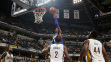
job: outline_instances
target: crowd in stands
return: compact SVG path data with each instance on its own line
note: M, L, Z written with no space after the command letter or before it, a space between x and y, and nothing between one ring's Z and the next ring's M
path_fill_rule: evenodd
M23 60L25 59L14 59L13 62L49 62L49 60L44 59L46 60L37 60L31 59L33 60L27 59Z
M107 32L101 32L99 35L99 37L105 38L106 37L111 37L111 30Z
M67 46L68 48L68 53L79 54L80 54L82 46L78 45L73 45L75 46Z
M81 52L83 45L83 43L78 41L79 40L75 41L65 41L65 45L66 45L69 53L78 54Z
M42 45L38 42L35 40L31 41L26 39L19 38L15 36L11 36L10 34L6 35L4 33L0 33L0 42L2 43L6 43L10 45L15 45L19 47L26 48L26 49L31 48L35 49L40 50L42 49Z
M13 37L15 36L5 35L2 33L0 35L0 42L4 42L10 44L19 46L27 48L31 47L37 49L43 49L40 47L43 47L39 44L35 42L37 41L30 41L25 39L17 38ZM45 34L43 33L48 34L54 34L54 28L50 26L49 30L45 25L45 29L34 30L35 28L36 27L32 28L34 27L26 23L24 23L21 21L16 19L10 18L11 19L6 19L6 17L1 17L1 19L0 17L1 21L8 23L12 25L13 25L23 28L27 30L36 32L37 34L38 32L41 33ZM76 35L74 36L78 37L82 38L80 37L84 38L84 37L88 38L88 34L91 32L87 30L81 30L77 29L73 30L75 29L69 29L67 30L63 28L61 28L63 34L66 35ZM69 53L76 53L74 52L79 53L81 50L81 46L77 46L79 45L75 46L68 46L68 49ZM111 34L110 36L111 32L110 30L109 33L103 32L101 32L99 37L102 37L103 38L111 36ZM72 48L74 49L69 49ZM34 43L31 43L32 42Z
M26 49L31 48L38 50L42 50L43 49L43 45L42 45L36 40L31 41L26 39L21 38L14 36L9 35L11 34L5 35L4 33L0 33L0 43L5 43L11 45L13 45L24 48ZM4 16L2 17L0 17L0 21L6 22L7 23L11 25L17 26L25 29L28 31L30 31L43 34L54 34L55 27L54 26L46 25L48 26L44 25L46 26L41 28L40 25L38 29L36 26L31 25L27 23L25 23L21 20L11 18L7 18ZM61 28L63 36L64 35L74 35L74 37L84 38L88 38L88 36L90 32L90 30L82 30L70 28L71 29L67 28ZM78 44L76 45L68 45L71 44L70 42L67 46L67 44L64 45L66 45L68 49L68 53L71 54L80 54L82 49L83 45L78 45ZM14 58L14 62L38 62L37 60L33 59L22 59ZM107 34L107 32L103 32L99 33L99 36L100 38L111 37L111 32L110 30ZM107 46L107 44L104 44L104 46L107 52L111 52L111 47ZM105 40L104 42L106 42Z
M11 18L5 21L5 22L9 24L23 28L29 31L33 31L34 30L30 27L31 26L27 24L22 22L21 21L16 19Z
M44 61L46 60L42 60L32 59L22 59L14 58L13 62L39 62Z
M106 52L111 52L111 47L109 46L107 45L109 44L104 43L104 45Z
M0 21L2 21L12 25L14 25L25 29L29 31L33 31L37 33L54 34L54 31L55 31L55 25L51 26L50 25L46 25L45 23L43 27L40 26L38 27L33 26L32 24L29 23L24 23L23 21L15 18L7 18L5 16L0 18ZM77 29L75 30L70 28L70 29L67 29L67 28L61 28L63 34L69 34L69 35L80 35L81 37L82 35L87 35L90 32L85 30L83 31L83 30L80 31L80 30L78 30ZM35 28L38 28L38 29L35 29ZM49 27L51 27L49 28ZM41 28L40 27L41 27ZM39 30L38 30L39 29Z
M27 31L32 31L32 32L41 33L41 34L54 34L54 31L55 31L55 25L54 26L46 25L45 23L44 26L42 26L42 27L40 26L38 27L38 26L36 26L37 24L36 25L30 24L30 23L25 23L25 22L23 22L22 20L19 19L19 20L15 18L7 18L5 16L0 17L0 21L6 22L6 23L23 28L23 29L26 29ZM66 27L66 28L63 28L61 27L62 33L63 35L75 35L76 37L80 37L80 38L88 38L88 35L90 33L90 30L85 30L85 29L82 29L80 30L80 29L76 28L73 29L73 28L68 28ZM100 37L104 38L104 37L108 37L111 36L111 35L108 35L111 34L111 31L109 31L110 32L109 34L107 32L102 32L100 33ZM49 26L51 27L49 28ZM36 30L35 28L37 28ZM38 30L39 29L39 30Z

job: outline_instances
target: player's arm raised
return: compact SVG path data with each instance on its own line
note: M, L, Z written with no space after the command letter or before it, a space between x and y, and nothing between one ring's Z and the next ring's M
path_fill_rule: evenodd
M48 53L48 51L49 51L51 46L49 44L49 46L45 48L42 50L42 54Z
M105 62L109 62L109 59L105 49L103 45L102 46L102 51L105 61Z
M71 60L68 54L67 48L68 47L64 46L64 53L68 61L69 62L71 62Z
M62 36L62 32L59 26L58 28L57 28L59 33L58 34Z
M59 33L59 35L62 35L62 32L59 26L58 19L57 21L56 15L56 11L53 11L52 13L55 20L55 23Z
M89 40L85 40L84 42L84 46L82 50L81 54L78 60L78 62L82 61L81 60L85 55L89 45Z
M55 22L57 29L59 26L58 21L56 17L56 9L54 7L55 10L51 12L53 15L54 20L55 18Z
M1 57L0 60L0 62L1 62L1 61L7 54L8 53L4 52Z

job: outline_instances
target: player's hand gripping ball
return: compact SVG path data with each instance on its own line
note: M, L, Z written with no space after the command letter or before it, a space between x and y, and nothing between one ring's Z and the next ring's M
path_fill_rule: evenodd
M49 11L50 11L50 13L54 14L56 11L57 10L53 7L51 7Z

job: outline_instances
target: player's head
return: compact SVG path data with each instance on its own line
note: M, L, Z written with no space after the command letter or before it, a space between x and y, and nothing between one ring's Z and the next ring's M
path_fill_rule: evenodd
M55 40L57 44L58 43L61 41L61 37L60 36L56 36Z
M97 38L98 34L98 32L96 31L91 31L89 35L89 38Z
M58 29L56 27L55 32L56 33L58 33Z
M13 49L9 47L9 52L10 54L13 50Z

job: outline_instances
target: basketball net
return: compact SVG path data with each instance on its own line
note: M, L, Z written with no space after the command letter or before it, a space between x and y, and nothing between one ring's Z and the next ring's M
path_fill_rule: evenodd
M43 19L42 19L44 15L46 12L46 8L43 7L38 9L33 11L35 18L34 24L35 23L41 24L39 23L43 22Z

